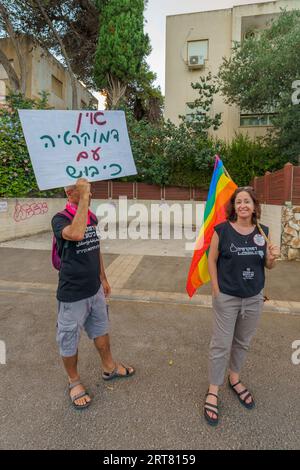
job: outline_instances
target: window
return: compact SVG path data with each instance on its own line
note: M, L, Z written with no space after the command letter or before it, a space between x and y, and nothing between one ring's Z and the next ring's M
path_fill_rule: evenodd
M254 115L248 114L241 114L240 117L240 126L243 127L253 127L268 126L272 126L272 118L274 114L273 113L271 114L266 114L258 115L252 114Z
M62 82L53 75L51 77L51 81L52 91L56 96L62 99L63 99L63 82Z
M204 66L205 64L204 60L207 60L208 56L208 40L201 40L197 41L189 41L188 44L188 66L191 68L199 68Z
M186 103L186 107L185 114L186 121L190 122L197 121L201 121L201 116L205 116L206 114L206 113L203 109L199 107L192 109L189 106L189 104L193 104L192 102L190 103Z

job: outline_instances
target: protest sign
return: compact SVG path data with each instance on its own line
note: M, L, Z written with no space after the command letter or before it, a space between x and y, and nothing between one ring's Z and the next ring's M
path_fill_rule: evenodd
M75 184L77 179L81 177L91 182L95 181L112 179L137 174L130 145L124 111L83 111L47 110L18 110L26 142L38 185L41 190L56 188Z

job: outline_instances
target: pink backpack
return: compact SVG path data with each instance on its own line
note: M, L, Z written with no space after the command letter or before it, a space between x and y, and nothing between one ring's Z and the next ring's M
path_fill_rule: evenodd
M55 235L53 235L52 246L52 264L55 269L59 271L61 266L61 257L59 254L59 252L57 242ZM68 212L65 209L64 211L58 213L59 215L63 215L66 216L71 222L73 219L73 215Z

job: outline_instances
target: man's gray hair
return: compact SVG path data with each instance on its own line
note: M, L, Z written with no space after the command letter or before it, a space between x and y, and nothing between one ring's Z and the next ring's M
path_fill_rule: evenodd
M64 187L64 189L66 194L69 192L67 191L74 190L76 187L76 185L71 185Z

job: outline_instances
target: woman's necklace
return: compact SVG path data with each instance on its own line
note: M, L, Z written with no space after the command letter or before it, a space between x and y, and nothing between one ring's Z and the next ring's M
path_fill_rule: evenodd
M244 237L245 244L248 244L249 239L252 234L252 231L250 234L246 235L244 235L245 239Z
M249 239L250 239L253 234L254 230L254 226L252 224L251 228L251 232L249 233L243 233L243 231L246 231L244 227L239 226L236 222L235 227L238 230L236 230L239 234L243 236L245 244L248 244ZM248 229L251 227L245 227Z

